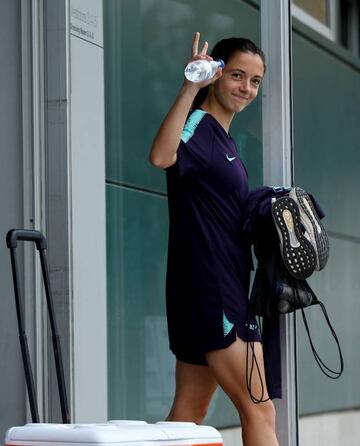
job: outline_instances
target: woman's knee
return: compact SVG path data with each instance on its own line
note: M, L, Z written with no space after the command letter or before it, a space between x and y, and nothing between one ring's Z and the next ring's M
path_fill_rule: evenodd
M251 401L244 407L240 408L239 412L242 423L252 424L252 425L256 424L260 426L267 426L270 428L275 429L276 413L275 407L271 400L270 400L256 404Z

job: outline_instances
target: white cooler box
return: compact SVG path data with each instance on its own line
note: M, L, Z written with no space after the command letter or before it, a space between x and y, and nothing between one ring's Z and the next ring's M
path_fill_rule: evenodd
M186 446L190 445L215 446L223 446L222 436L215 428L208 426L201 426L188 422L160 422L153 424L149 424L144 421L131 421L115 420L102 424L70 424L34 423L8 429L5 439L5 446L105 446Z

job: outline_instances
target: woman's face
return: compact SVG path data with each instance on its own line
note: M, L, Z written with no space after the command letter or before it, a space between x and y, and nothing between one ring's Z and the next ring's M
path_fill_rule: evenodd
M224 68L221 77L217 80L213 86L213 93L214 97L224 111L229 112L240 112L256 98L264 73L264 65L259 55L248 52L240 52L238 51L231 56Z

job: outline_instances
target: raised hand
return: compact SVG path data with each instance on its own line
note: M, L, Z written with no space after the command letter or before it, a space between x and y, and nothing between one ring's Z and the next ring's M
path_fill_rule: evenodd
M203 59L212 60L212 59L213 58L206 54L208 49L208 43L206 40L200 53L198 51L199 44L200 38L200 33L196 32L194 36L194 38L192 48L192 58L191 60Z
M177 159L177 152L179 145L182 132L188 115L195 97L200 89L212 83L220 77L222 73L221 67L212 79L195 83L188 80L184 77L184 82L176 99L162 123L153 142L149 157L152 164L157 167L164 169L174 164ZM195 60L206 60L211 61L212 57L207 54L208 46L208 42L205 42L202 49L199 54L199 47L200 33L196 32L193 40L191 58L188 63Z
M207 53L208 47L208 43L209 42L205 41L202 49L199 53L200 32L196 32L194 36L192 47L192 58L188 61L186 65L191 62L197 60L204 60L211 61L214 59L209 55ZM209 80L197 83L197 88L202 88L216 81L222 74L222 69L218 68L217 72L214 77ZM185 84L189 83L193 85L193 83L185 79Z

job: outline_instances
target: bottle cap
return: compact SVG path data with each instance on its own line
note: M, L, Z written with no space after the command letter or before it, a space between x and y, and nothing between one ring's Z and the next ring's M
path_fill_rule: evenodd
M216 61L219 65L220 68L224 68L225 64L223 60L221 59L217 59Z

